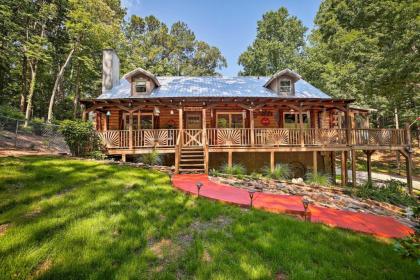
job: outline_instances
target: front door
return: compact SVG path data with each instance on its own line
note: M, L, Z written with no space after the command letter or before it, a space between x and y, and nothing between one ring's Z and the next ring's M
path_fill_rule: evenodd
M185 115L186 115L185 122L185 128L188 129L202 129L202 116L201 112L186 112Z
M201 112L186 112L185 115L185 127L183 139L184 140L183 145L184 146L202 146L202 116Z

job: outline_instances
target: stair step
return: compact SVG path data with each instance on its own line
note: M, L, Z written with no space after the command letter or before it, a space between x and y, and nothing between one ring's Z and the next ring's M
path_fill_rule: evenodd
M180 166L185 166L183 167L188 166L204 166L204 163L197 163L191 164L193 163L188 163L182 164L181 162Z
M204 155L200 154L188 154L182 155L181 153L181 158L204 158Z
M181 154L195 154L199 153L200 154L204 154L204 152L202 151L192 151L186 150L188 151L181 151Z
M190 159L192 158L186 159L182 159L181 157L181 162L187 162L187 161L191 162L192 160L192 162L197 161L204 161L204 158L200 159Z

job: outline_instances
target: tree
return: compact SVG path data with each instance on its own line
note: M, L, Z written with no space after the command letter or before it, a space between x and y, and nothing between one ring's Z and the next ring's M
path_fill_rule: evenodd
M336 97L356 98L359 104L379 109L381 114L387 114L391 116L396 108L404 110L403 115L413 115L420 112L420 99L418 77L420 66L420 58L418 51L420 40L418 15L420 14L420 5L419 1L401 0L347 0L343 1L333 0L325 0L321 5L315 20L315 28L310 37L310 44L306 49L302 72L306 78L322 89Z
M184 22L177 22L172 25L170 29L163 23L153 16L148 16L143 18L134 15L124 27L126 42L122 48L123 71L129 71L137 67L142 67L152 72L157 75L218 75L217 70L227 66L226 61L218 48L210 46L204 42L196 40L195 35Z
M307 29L295 16L290 16L286 8L282 7L278 10L265 13L262 18L257 24L257 35L252 45L248 47L246 51L241 54L238 63L244 67L239 75L270 75L281 69L287 68L298 69L302 55L302 49L305 43L304 39L304 35Z

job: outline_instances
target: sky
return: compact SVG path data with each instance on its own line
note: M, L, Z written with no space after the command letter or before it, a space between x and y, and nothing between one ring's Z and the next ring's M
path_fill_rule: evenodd
M229 67L219 70L223 76L236 76L241 69L237 62L240 55L255 40L256 32L257 22L266 11L275 10L282 6L286 7L291 15L293 15L300 19L306 27L312 28L314 18L318 10L321 0L204 0L122 0L123 4L127 9L127 16L136 15L144 17L150 15L155 16L169 26L177 21L184 21L195 34L197 39L208 43L219 48L226 59Z

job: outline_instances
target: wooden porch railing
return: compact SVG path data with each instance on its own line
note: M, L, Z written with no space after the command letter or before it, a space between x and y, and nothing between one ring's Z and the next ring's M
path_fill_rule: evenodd
M182 130L182 136L179 129L156 129L132 130L132 148L155 147L162 147L175 148L178 139L184 147L193 146L228 147L248 147L252 146L259 147L294 146L316 146L333 147L350 145L357 146L403 146L407 144L406 134L404 129L350 129L350 142L347 141L347 129L319 129L313 128L301 130L297 129L273 128L256 128L253 130L249 128L208 128L205 132L201 129L186 129ZM113 148L130 149L130 134L129 130L110 130L98 133L100 137L107 148Z

